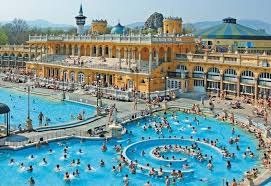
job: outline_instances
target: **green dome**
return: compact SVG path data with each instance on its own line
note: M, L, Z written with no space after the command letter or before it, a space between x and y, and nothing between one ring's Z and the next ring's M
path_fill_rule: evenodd
M195 33L195 37L200 37L204 39L234 39L253 40L271 40L271 35L269 35L264 32L258 31L254 29L244 26L237 24L236 19L230 17L228 18L223 19L223 23L201 31Z
M111 34L119 34L120 35L125 33L126 31L124 26L123 26L119 23L111 29Z

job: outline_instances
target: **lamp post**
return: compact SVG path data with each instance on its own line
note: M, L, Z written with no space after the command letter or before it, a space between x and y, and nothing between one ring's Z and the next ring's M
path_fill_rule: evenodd
M148 102L150 103L151 100L150 95L150 82L153 80L149 75L148 80Z
M164 99L166 99L167 95L167 81L168 77L166 76L161 78L165 81L164 92Z
M97 115L100 115L100 107L102 106L101 97L101 82L102 76L101 75L97 75L97 93L96 91L97 99L97 105L96 103L97 109Z
M28 100L27 106L28 106L27 116L26 123L26 127L28 131L29 129L29 131L33 129L31 117L30 119L30 89L31 87L30 80L27 84L27 88Z
M63 71L62 77L63 75L62 80L62 87L63 85L62 89L63 87L62 97L62 101L66 100L65 99L65 85L64 80L65 82L65 78L64 74L65 76L65 72L63 69L62 73Z

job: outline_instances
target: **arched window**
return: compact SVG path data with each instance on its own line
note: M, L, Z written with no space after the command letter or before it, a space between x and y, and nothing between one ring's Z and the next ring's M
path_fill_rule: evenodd
M187 67L184 65L178 65L176 71L177 72L187 72Z
M204 71L203 67L200 66L196 66L194 69L193 73L193 77L196 78L204 78Z
M254 73L252 71L246 70L248 71L243 71L241 74L241 82L247 84L254 84L255 83L254 78Z
M261 73L259 79L260 80L271 80L271 73Z
M68 73L69 72L65 71L64 70L63 77L64 82L67 82L68 80Z
M70 75L70 81L74 82L75 80L75 72L71 72Z
M199 66L197 66L194 68L194 72L204 72L204 71L203 67Z
M264 72L266 73L261 73L259 77L259 84L264 86L271 87L271 73L268 73ZM271 96L271 92L270 90L270 94Z
M80 84L84 83L85 79L85 77L84 73L79 73L78 76L78 81Z
M187 71L187 67L185 65L181 65L180 68L181 71Z
M214 74L217 75L215 74L220 74L220 72L218 68L213 67L213 68L208 69L208 74Z
M235 70L233 69L227 69L226 71L225 69L224 75L227 76L237 76L237 74Z
M243 71L241 75L241 77L246 78L253 78L254 77L254 73L252 71L246 70L248 71Z

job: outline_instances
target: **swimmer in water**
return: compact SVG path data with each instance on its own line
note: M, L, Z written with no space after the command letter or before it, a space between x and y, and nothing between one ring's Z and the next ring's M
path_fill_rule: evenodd
M23 169L24 168L24 164L22 163L19 165L20 169Z
M60 172L61 171L60 166L58 163L55 168L56 173L57 172Z
M92 169L89 163L87 166L87 170L90 171L92 171Z
M33 172L33 166L31 164L27 170L29 172Z
M46 165L48 163L45 158L43 158L42 163L42 164Z
M211 170L213 169L213 165L210 159L207 165L207 167L210 171Z
M71 181L70 180L70 177L68 172L66 172L64 176L64 180L67 182Z
M102 160L100 160L100 166L103 167L105 166L105 162Z
M11 165L15 164L15 160L14 159L10 159L9 162L10 166Z
M107 147L104 143L101 148L102 152L103 152L107 151Z
M34 185L35 183L35 179L34 181L33 177L30 177L28 181L29 185Z

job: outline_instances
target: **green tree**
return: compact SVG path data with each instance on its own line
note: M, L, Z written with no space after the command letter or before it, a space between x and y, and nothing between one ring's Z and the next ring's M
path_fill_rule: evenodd
M8 44L8 37L5 31L3 30L5 29L0 28L0 45L3 45Z
M15 18L11 23L8 23L6 24L2 27L5 31L8 37L9 43L10 44L24 44L28 38L28 28L29 28L25 20Z

